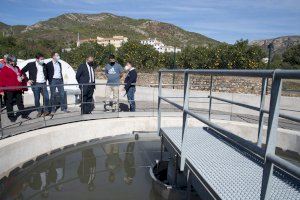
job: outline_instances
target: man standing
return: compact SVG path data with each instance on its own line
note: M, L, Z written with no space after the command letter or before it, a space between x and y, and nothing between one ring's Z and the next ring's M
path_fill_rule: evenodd
M34 95L34 99L35 107L37 108L38 112L37 117L40 117L43 113L45 117L46 116L50 114L51 110L49 102L49 97L47 89L46 80L46 66L44 62L44 57L42 54L38 53L36 56L36 61L28 63L21 71L25 74L28 70L29 74L29 79L28 83L32 86L32 90ZM45 109L43 110L40 106L40 94L42 93L44 99L44 103Z
M55 99L56 87L58 91L60 98L60 106L62 111L64 112L68 112L67 110L67 106L65 103L66 98L63 84L62 66L60 62L59 63L60 58L59 54L56 52L54 52L51 54L52 58L52 62L51 60L48 64L47 62L46 69L47 74L46 76L49 83L50 87L51 98L50 98L52 109L52 113L55 113L56 111Z
M135 84L137 80L137 74L136 69L132 66L132 62L128 61L125 67L125 70L128 71L127 75L125 79L125 87L124 87L126 92L128 101L130 106L130 111L133 112L135 111L135 99L134 97L136 89Z
M23 91L27 90L27 88L22 88L22 86L26 86L26 77L21 71L17 65L17 61L16 57L12 55L8 55L7 60L5 65L2 69L0 73L0 87L7 87L7 89L2 89L0 90L0 94L1 94L5 93L6 99L6 103L7 115L8 117L12 122L16 120L16 116L13 110L13 100L16 99L16 103L21 114L22 118L31 119L24 112L24 107L22 93L23 95Z
M94 60L93 56L88 56L85 63L81 64L78 68L76 75L76 78L82 93L82 97L81 110L82 114L90 114L93 109L93 95L95 87L95 74L93 66L94 66Z
M119 89L120 79L124 70L120 64L116 63L115 58L115 56L111 54L109 57L109 65L108 63L105 67L105 74L107 78L106 93L106 105L110 104L111 98L111 92L113 95L113 100L112 98L113 106L113 111L117 110L118 108L118 103Z

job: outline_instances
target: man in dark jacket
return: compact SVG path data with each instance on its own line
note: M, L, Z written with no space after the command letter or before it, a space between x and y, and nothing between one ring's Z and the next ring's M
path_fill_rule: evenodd
M60 62L59 63L60 58L59 54L55 52L53 52L52 55L52 62L51 60L48 64L47 62L46 69L47 74L46 76L49 83L50 87L51 98L50 98L52 109L52 113L55 113L56 111L55 99L56 87L57 89L59 94L60 100L60 106L62 111L64 112L68 112L67 110L67 106L65 102L66 99L65 94L63 83L62 66Z
M130 111L133 112L135 111L135 99L134 97L136 89L135 84L137 80L137 73L135 68L133 67L132 62L128 61L125 67L125 70L128 71L127 75L125 79L125 89L127 96L128 101L130 106Z
M34 94L34 99L35 107L37 108L38 112L37 117L39 117L43 114L41 113L44 112L44 116L50 115L51 109L49 101L49 97L47 89L46 80L46 66L44 62L44 57L42 54L38 53L36 56L36 61L28 63L21 71L25 74L27 71L29 74L29 79L28 83L32 86L32 90ZM40 96L41 92L44 98L44 103L45 109L44 111L40 105Z
M82 63L78 68L76 75L76 79L78 83L82 93L82 97L81 110L82 114L90 114L94 107L93 104L93 95L95 87L95 79L94 64L94 60L93 56L88 56L85 63Z

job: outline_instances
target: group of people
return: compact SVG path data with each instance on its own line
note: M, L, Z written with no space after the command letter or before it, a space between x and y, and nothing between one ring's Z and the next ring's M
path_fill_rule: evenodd
M27 85L31 86L34 96L34 105L38 112L37 117L52 115L56 112L56 96L58 96L60 100L60 107L63 112L70 112L67 110L66 95L64 88L64 83L59 53L55 52L51 53L52 60L46 64L44 56L40 53L37 54L34 62L30 62L21 70L17 65L17 58L13 55L5 55L3 59L0 63L0 92L1 98L5 103L8 117L11 121L15 121L17 116L13 109L14 102L17 106L21 117L27 119L31 119L25 111L24 113L23 93L28 90ZM114 55L109 55L109 62L105 67L105 74L107 78L106 92L106 104L110 104L112 101L112 111L118 110L118 103L120 80L126 71L128 72L125 79L125 85L124 89L128 99L130 111L135 111L135 102L134 98L135 90L135 85L137 78L137 72L130 61L126 62L125 71L122 66L116 62ZM81 97L81 110L82 114L90 114L94 108L93 101L93 96L95 88L95 70L96 66L93 56L87 56L86 61L79 66L76 75L76 79L82 92ZM40 105L41 93L43 97L43 106ZM50 99L47 89L50 86ZM111 93L113 97L110 99Z
M119 91L120 81L125 72L127 73L124 83L125 85L123 89L125 90L129 104L129 110L133 113L135 110L135 99L134 97L136 89L135 88L135 84L137 80L137 74L136 70L133 66L132 62L127 61L125 69L118 63L116 61L115 57L112 53L109 57L109 63L107 63L104 70L107 81L105 92L106 99L105 104L109 106L112 102L112 111L118 110L118 105ZM93 96L95 88L95 68L96 68L93 56L88 56L85 63L82 63L78 68L76 75L76 79L82 92L82 101L81 108L83 114L90 114L94 107L93 102Z
M60 99L60 107L63 112L68 112L65 102L65 94L64 90L63 83L62 67L60 61L59 63L60 57L57 52L53 52L51 61L47 63L44 62L45 59L42 53L38 53L35 58L35 61L29 63L21 70L17 65L17 58L13 55L7 55L3 60L4 64L0 72L0 88L1 86L0 94L4 96L8 118L12 121L16 120L17 116L13 110L14 100L16 103L22 118L31 119L28 115L24 110L23 95L24 91L28 91L27 85L30 85L34 95L34 105L38 112L36 117L46 116L51 114L53 115L56 111L56 107L54 101L55 94L57 88L59 93ZM49 100L49 96L47 88L47 80L50 87L51 98ZM43 97L44 107L40 107L40 103L41 93ZM29 76L27 78L26 73L28 72Z

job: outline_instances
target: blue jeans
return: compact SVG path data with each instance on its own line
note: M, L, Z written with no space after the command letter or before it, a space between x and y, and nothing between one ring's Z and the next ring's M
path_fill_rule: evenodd
M49 97L46 85L46 83L37 83L33 85L32 89L34 96L34 100L35 106L40 114L43 110L41 106L40 108L40 95L42 92L42 94L44 98L44 104L45 108L44 112L51 112L50 104L49 103Z
M130 111L133 112L135 111L135 99L134 97L136 89L135 87L130 87L127 92L127 97L130 107Z
M56 89L57 87L60 98L60 106L62 111L66 111L67 109L67 105L65 105L65 93L63 84L63 80L61 79L52 79L50 86L51 99L52 112L54 112L56 111L55 98Z

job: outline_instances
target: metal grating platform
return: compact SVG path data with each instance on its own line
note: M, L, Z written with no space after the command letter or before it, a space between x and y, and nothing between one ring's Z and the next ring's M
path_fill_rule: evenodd
M197 128L188 128L185 137L185 142L186 156L187 160L221 199L260 199L260 195L263 169L263 159L252 153L244 150L230 143L221 137L208 132L201 127ZM271 199L300 199L300 180L290 176L281 170L276 169L273 175ZM182 149L181 142L182 128L162 128L162 133L165 138L167 138L166 142L170 142L180 150Z

